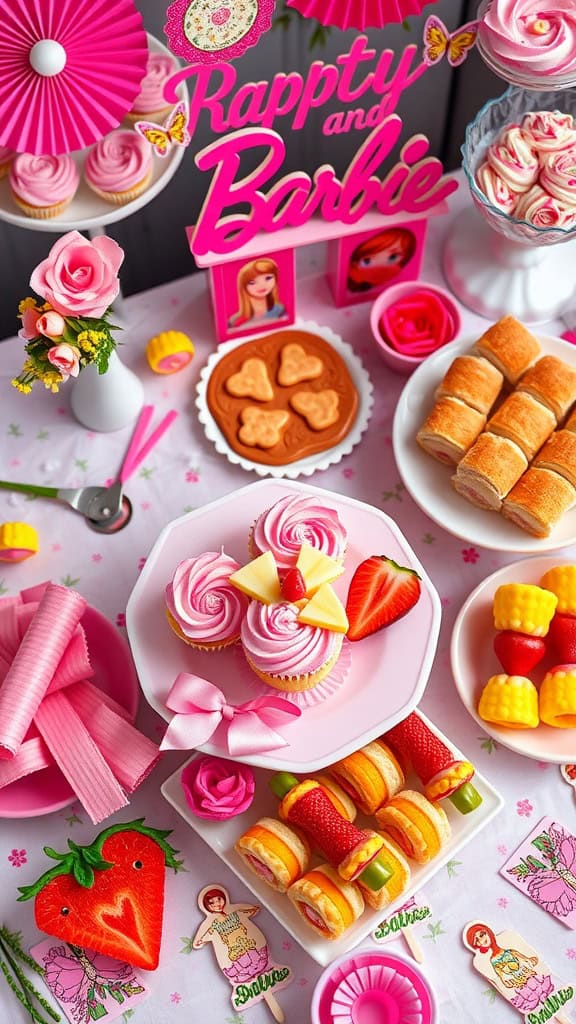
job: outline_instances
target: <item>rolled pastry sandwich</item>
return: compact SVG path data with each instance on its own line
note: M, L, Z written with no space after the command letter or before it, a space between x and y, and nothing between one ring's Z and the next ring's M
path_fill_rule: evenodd
M517 320L512 316L506 316L490 327L481 337L476 344L475 351L488 360L501 372L508 383L514 387L522 376L540 355L541 348L537 339Z
M521 391L513 391L490 418L486 426L486 430L514 442L522 451L529 463L555 429L556 421L553 411L530 395Z
M576 489L561 476L551 470L531 466L518 481L504 500L502 506L502 515L527 532L537 537L547 537L566 511L573 507L576 501Z
M460 462L452 479L452 484L456 492L473 504L483 509L499 511L503 500L528 467L527 459L515 442L485 431L478 439Z
M559 430L552 434L534 461L534 467L553 471L565 479L576 489L576 433L571 430Z
M446 396L437 401L418 433L416 439L421 448L440 462L451 465L456 465L474 443L485 426L486 416L457 398Z
M518 384L518 390L529 394L552 411L558 424L562 421L576 400L576 369L557 357L552 355L541 357L524 375Z
M460 400L481 413L488 414L499 396L503 383L503 374L487 360L481 356L461 355L454 359L436 390L435 396L437 400L449 396Z
M357 884L343 880L335 869L330 864L322 864L305 874L288 889L288 897L299 914L307 924L327 939L334 940L343 934L362 914L365 906L363 896Z

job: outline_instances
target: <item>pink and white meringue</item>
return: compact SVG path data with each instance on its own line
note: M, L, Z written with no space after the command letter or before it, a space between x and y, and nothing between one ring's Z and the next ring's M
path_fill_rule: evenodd
M573 148L550 154L545 161L541 169L539 181L540 185L550 193L550 195L569 206L576 208L576 145Z
M531 147L529 136L524 133L519 125L512 124L506 127L500 134L497 142L488 147L487 161L508 186L511 191L524 192L538 180L539 166L538 156L535 149Z
M533 188L519 199L514 215L516 219L524 220L541 229L549 229L560 228L566 230L576 227L576 205L569 206L551 195L537 183Z
M576 80L576 5L573 0L491 0L481 9L478 31L478 42L481 53L494 60L501 70L519 73L533 89L538 78L551 79Z
M479 188L486 197L489 203L508 215L512 215L518 201L519 193L512 190L504 179L498 173L490 163L487 161L481 165L476 173L476 182Z
M554 152L576 145L576 128L571 114L557 111L533 111L524 115L521 125L522 130L527 137L533 149L540 153Z

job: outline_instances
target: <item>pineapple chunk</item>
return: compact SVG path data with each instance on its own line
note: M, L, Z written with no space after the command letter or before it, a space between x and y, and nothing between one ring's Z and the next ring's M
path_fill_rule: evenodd
M307 595L313 596L323 584L330 584L344 572L344 567L341 563L319 551L305 541L301 547L296 564L296 566L301 572L305 582Z
M299 621L313 626L327 629L335 632L346 633L349 625L345 610L342 604L330 584L325 583L321 585L315 594L301 611L298 617Z
M235 587L250 597L266 605L277 603L282 600L278 572L272 552L268 551L230 575L229 582Z

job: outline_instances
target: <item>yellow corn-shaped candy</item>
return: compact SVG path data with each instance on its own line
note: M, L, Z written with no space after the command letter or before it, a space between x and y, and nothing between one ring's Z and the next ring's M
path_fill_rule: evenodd
M546 674L540 688L540 715L543 722L550 726L558 728L576 728L576 666L568 665L561 665L553 669Z
M499 726L514 729L536 728L539 724L538 707L538 693L534 685L528 678L521 676L509 676L505 674L491 676L483 690L478 707L478 713L483 720Z
M493 606L494 624L496 630L511 630L534 636L542 637L546 635L557 604L556 595L535 585L529 584L510 583L499 586L494 596Z
M554 593L558 599L556 612L576 616L576 565L567 564L554 567L545 573L540 582L540 586Z

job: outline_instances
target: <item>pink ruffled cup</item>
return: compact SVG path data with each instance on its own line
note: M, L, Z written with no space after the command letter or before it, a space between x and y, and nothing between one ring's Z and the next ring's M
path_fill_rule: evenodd
M461 328L461 317L455 302L450 293L435 285L417 281L400 283L390 287L380 294L373 305L370 316L372 332L381 356L391 369L404 374L410 373L428 356L456 338Z

